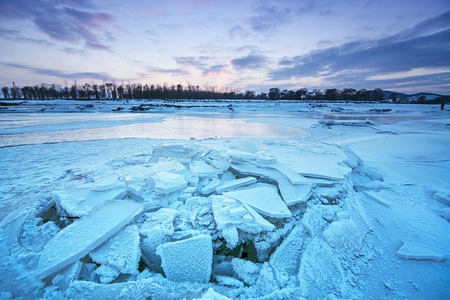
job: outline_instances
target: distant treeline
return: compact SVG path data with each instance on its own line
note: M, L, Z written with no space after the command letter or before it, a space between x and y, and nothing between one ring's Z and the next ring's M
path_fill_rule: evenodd
M336 88L321 90L316 89L309 91L305 88L295 90L281 90L278 88L270 88L267 93L263 92L257 94L255 91L247 90L243 92L231 89L226 89L220 92L217 87L205 86L202 87L190 85L184 86L180 84L175 85L123 84L108 83L100 84L92 84L86 83L82 85L75 83L73 85L64 87L56 84L44 84L33 86L27 86L19 87L13 82L13 87L2 87L3 99L16 100L46 100L61 99L84 100L111 100L134 99L210 99L255 99L278 100L344 100L379 101L384 100L385 94L382 89L377 88L373 90L362 89L358 90L352 88L336 89ZM394 102L398 99L395 94L389 96Z

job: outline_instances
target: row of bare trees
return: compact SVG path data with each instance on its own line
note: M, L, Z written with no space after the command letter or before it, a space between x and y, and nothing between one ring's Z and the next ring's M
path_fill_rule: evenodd
M261 92L259 95L255 91L247 90L243 92L233 88L229 88L220 90L215 86L183 85L182 84L172 85L127 84L105 83L101 84L87 83L80 85L75 82L72 86L65 85L64 87L56 84L44 84L33 86L18 87L13 81L13 87L2 87L3 99L18 100L16 99L31 100L44 100L65 99L88 100L111 100L134 99L245 99L293 100L357 100L376 101L383 100L384 93L382 89L367 90L363 89L357 90L352 88L336 89L326 89L323 91L316 89L309 91L305 88L298 89L297 91L275 88L270 88L268 93Z

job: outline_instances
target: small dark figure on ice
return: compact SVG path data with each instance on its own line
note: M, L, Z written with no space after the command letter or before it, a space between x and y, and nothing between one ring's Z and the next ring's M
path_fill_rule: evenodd
M441 107L441 110L444 110L445 104L445 103L443 100L441 103L440 109Z

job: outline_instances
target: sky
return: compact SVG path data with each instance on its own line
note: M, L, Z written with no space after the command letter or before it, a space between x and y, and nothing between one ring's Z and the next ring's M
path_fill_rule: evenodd
M172 0L105 0L101 1L81 0L0 0L0 86L11 86L13 81L17 86L34 85L42 83L64 85L113 82L126 84L131 83L212 87L219 91L246 91L267 92L270 87L295 90L302 88L323 90L329 88L381 89L407 93L428 92L450 95L450 0Z

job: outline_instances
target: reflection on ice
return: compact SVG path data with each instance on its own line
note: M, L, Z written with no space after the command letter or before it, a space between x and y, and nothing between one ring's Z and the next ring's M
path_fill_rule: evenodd
M135 120L139 123L108 126L97 128L87 128L71 130L40 131L17 134L6 134L0 135L0 147L30 144L55 143L60 142L114 139L119 138L141 138L164 139L185 139L224 138L277 137L283 138L290 137L295 137L300 138L310 135L302 129L280 125L263 123L247 122L241 120L214 118L174 117L170 117L161 122Z

